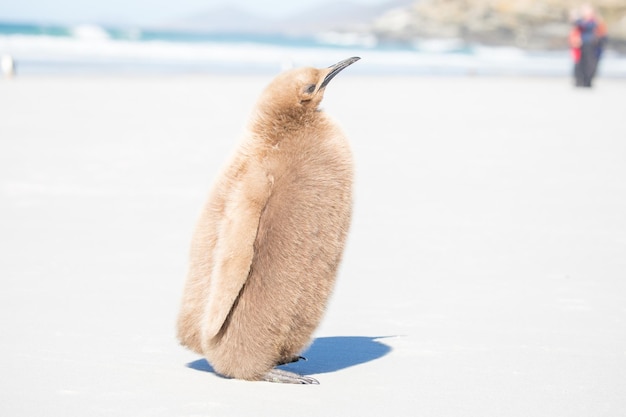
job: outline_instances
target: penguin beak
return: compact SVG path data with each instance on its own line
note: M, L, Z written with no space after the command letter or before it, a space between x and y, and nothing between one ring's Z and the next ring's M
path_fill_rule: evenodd
M360 57L352 57L341 61L333 65L328 68L329 71L323 80L319 88L320 89L324 88L337 74L347 67L360 59Z

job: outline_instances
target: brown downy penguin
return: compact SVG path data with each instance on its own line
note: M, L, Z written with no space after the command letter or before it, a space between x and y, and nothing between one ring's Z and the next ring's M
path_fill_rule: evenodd
M301 352L310 342L311 335L320 322L333 287L351 219L353 168L351 153L345 135L319 108L326 86L339 72L360 58L352 57L325 69L305 68L291 70L278 75L263 92L253 114L242 142L230 162L215 183L197 225L192 241L189 270L178 321L178 337L182 344L205 357L217 373L231 378L305 384L318 383L315 379L276 369L277 365L297 361Z

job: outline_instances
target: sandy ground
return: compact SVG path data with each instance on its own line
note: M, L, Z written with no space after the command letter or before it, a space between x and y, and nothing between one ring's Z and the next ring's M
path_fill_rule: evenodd
M267 81L265 77L77 78L25 78L0 82L0 413L4 416L502 416L623 416L626 411L626 136L624 113L625 80L599 80L592 91L574 90L567 79L457 78L373 78L350 75L347 70L329 86L324 106L351 137L357 168L354 221L337 288L305 362L290 367L320 380L320 386L295 386L228 380L216 376L201 358L177 345L173 328L186 269L187 251L192 228L212 180L233 147L256 97Z

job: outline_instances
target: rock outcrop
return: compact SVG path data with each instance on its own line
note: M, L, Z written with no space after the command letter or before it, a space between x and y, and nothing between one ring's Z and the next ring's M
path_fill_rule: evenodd
M373 22L371 29L379 39L393 41L411 41L417 39L457 39L489 45L510 45L528 49L558 49L567 48L567 37L570 27L571 11L581 3L569 0L420 0L407 7L391 9ZM616 49L626 51L626 0L597 0L593 4L599 14L604 20L607 26L611 46Z

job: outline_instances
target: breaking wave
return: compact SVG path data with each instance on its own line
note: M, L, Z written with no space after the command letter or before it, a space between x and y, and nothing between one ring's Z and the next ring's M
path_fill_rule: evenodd
M569 52L562 51L531 54L515 48L490 48L476 45L468 46L457 40L432 40L403 45L382 44L375 36L330 32L308 37L294 37L272 34L203 33L133 28L107 28L87 23L70 27L26 25L0 23L0 55L10 54L18 64L18 72L25 74L74 73L202 73L206 72L249 73L275 72L288 67L305 65L322 66L356 55L367 58L353 71L367 74L486 75L522 75L569 76L571 72ZM608 54L601 64L602 76L626 76L626 58Z

